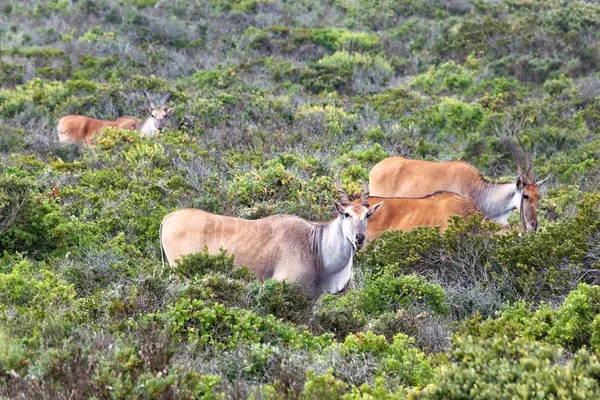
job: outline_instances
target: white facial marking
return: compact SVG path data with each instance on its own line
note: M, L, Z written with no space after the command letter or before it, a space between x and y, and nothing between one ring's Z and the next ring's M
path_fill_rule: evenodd
M367 220L366 218L368 211L366 207L359 205L350 205L345 207L342 216L342 229L344 236L351 244L355 251L363 247L366 232Z

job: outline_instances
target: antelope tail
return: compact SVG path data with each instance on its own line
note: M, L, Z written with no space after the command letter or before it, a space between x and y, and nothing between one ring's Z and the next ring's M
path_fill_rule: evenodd
M164 269L165 263L165 253L162 240L162 231L163 223L162 220L160 226L159 230L159 234L160 248L161 254L162 266Z

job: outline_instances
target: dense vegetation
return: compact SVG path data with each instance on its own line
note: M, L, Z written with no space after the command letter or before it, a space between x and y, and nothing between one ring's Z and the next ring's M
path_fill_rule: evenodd
M25 0L0 3L0 397L17 398L391 398L597 398L600 394L600 217L600 3L593 1L533 0L329 0L318 2L307 0ZM283 212L322 222L332 217L333 177L339 169L347 192L360 192L360 180L377 161L394 154L433 160L466 159L490 178L516 181L516 161L498 136L518 133L532 153L537 176L550 176L540 203L540 228L536 234L519 234L517 213L511 217L511 232L494 236L499 227L479 220L457 221L442 236L433 227L385 234L357 256L351 290L311 301L299 285L271 281L257 282L246 270L233 270L231 256L198 254L187 257L175 271L162 265L158 239L159 221L171 210L187 206L250 219ZM144 92L172 94L170 104L177 107L168 129L159 137L143 138L129 131L107 130L94 148L58 144L54 125L63 114L78 113L110 120L122 115L143 116Z

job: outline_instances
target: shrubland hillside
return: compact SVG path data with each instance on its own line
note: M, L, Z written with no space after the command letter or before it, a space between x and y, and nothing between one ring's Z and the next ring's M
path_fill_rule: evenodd
M600 149L600 4L595 1L529 0L329 0L325 1L243 0L3 0L0 11L0 398L278 398L303 399L436 398L597 398L600 394L600 197L598 193ZM465 159L490 179L517 181L516 161L499 136L516 134L533 153L533 169L539 178L549 176L539 205L540 228L533 234L520 234L518 214L514 213L509 233L494 236L499 227L476 218L456 221L444 235L432 228L387 233L356 256L353 282L346 294L310 300L299 285L270 281L258 282L245 271L233 271L231 256L198 254L186 258L175 271L162 265L158 236L159 224L166 213L185 206L251 219L284 212L320 222L332 218L333 178L340 169L345 190L358 193L373 164L393 154L428 160ZM144 116L145 91L157 96L171 92L170 106L177 107L166 130L159 137L143 138L131 131L107 130L92 148L58 143L55 125L61 116L76 113L109 120L124 115Z

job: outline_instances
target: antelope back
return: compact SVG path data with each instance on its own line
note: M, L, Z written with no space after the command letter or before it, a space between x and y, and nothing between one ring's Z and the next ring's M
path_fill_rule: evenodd
M447 191L456 193L473 201L472 192L472 184L478 180L480 175L477 169L467 163L459 161L435 162L409 159L401 157L391 157L381 161L371 169L369 177L369 184L372 196L391 197L423 197L439 191Z
M432 195L420 198L407 198L403 197L393 198L373 196L369 196L369 203L373 204L383 201L383 207L369 220L367 232L368 240L378 236L383 232L395 230L407 231L422 226L439 227L442 232L449 226L449 218L454 215L466 218L479 212L476 206L469 200L454 193L446 192L439 192ZM358 202L358 199L353 201Z
M109 121L92 118L80 115L68 115L61 118L58 123L57 129L60 142L67 143L79 143L84 142L90 145L93 144L94 136L101 130L107 127L117 127L116 121Z

